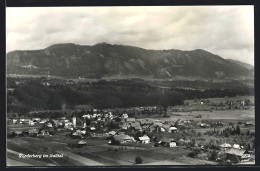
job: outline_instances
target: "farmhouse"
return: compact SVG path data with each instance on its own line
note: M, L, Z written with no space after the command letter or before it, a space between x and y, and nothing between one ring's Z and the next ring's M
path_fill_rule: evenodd
M28 130L28 132L29 136L37 136L39 131L38 129L32 129Z
M83 148L87 146L87 142L83 140L82 140L78 142L77 145L78 148Z
M44 130L41 130L39 134L37 135L41 137L48 136L50 135L48 131Z
M128 123L131 122L135 122L135 118L126 118L126 122Z
M233 155L238 157L240 162L247 161L249 161L250 157L250 154L247 150L232 148L229 149L224 152L228 155L228 157Z
M168 129L168 132L172 133L177 132L177 128L172 126Z
M141 127L139 122L134 122L136 123L130 123L131 127L132 128L137 131L138 130L142 130L142 127Z
M167 147L176 147L177 145L175 140L173 139L167 138L163 138L160 143L160 145Z
M45 125L50 128L54 126L51 124L53 123L49 122Z
M245 126L250 126L254 125L253 122L245 122Z
M28 123L30 126L34 126L35 124L35 122L31 120L30 119Z
M145 135L145 136L140 137L138 138L139 140L142 144L146 144L150 142L150 138L149 137Z
M127 119L128 118L128 114L124 113L126 114L122 114L121 118L123 119Z
M238 144L234 144L233 147L234 148L239 149L243 149L243 146L242 146Z
M113 144L117 144L131 142L133 141L133 138L128 135L116 135L112 137L111 143Z
M15 124L18 122L18 119L12 119L12 123Z
M20 123L24 123L29 124L30 119L28 119L22 118L21 120L20 118Z
M79 132L75 132L70 136L73 138L83 138L82 134Z
M126 130L128 129L128 125L124 122L121 122L123 123L119 123L121 124L119 125L121 129Z
M153 123L154 122L150 119L146 118L147 119L138 119L139 123L143 126L144 125L152 125Z
M225 151L226 150L228 150L226 149L233 147L231 145L225 142L224 144L218 145L222 148L220 149Z
M23 132L21 131L15 131L14 134L16 136L23 136Z
M117 133L113 130L108 133L110 136L113 136Z

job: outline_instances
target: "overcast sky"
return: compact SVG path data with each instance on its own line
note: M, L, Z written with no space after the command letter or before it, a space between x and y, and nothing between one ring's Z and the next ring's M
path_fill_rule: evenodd
M98 43L105 42L113 44L119 44L136 46L148 49L177 49L184 50L203 49L215 54L219 55L224 58L229 58L242 61L253 65L254 61L254 21L253 6L184 6L160 7L155 7L36 7L12 7L6 9L6 26L7 52L14 50L29 50L42 49L54 44L61 43L73 43L83 45L92 45Z

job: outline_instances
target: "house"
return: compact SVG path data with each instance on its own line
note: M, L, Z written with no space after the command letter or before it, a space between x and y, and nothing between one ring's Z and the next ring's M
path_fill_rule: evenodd
M45 125L50 128L54 126L51 124L53 123L49 122Z
M130 123L132 129L136 130L134 131L141 130L142 130L142 128L139 122L133 122L135 123Z
M169 130L170 127L172 127L174 126L168 123L165 124L164 123L162 127L166 130Z
M7 92L11 94L13 94L15 89L16 88L7 88Z
M66 122L65 121L64 126L72 126L73 125L72 122Z
M90 119L92 117L88 114L84 114L82 117L85 119L86 118Z
M43 119L38 123L46 123L48 120L49 119Z
M23 136L23 132L21 131L15 131L14 134L16 136Z
M149 137L145 135L146 136L138 137L139 141L143 144L146 144L150 142L150 138Z
M203 128L210 127L210 125L202 123L200 123L199 126Z
M78 129L75 131L81 134L86 134L86 130L83 128L82 129Z
M163 126L163 123L159 122L155 122L153 125L161 127Z
M119 125L122 130L127 130L128 128L128 126L125 122L121 122L123 123L119 123L121 124Z
M168 138L164 138L160 141L160 145L167 147L176 147L177 145L176 141L173 139Z
M78 132L74 132L71 136L73 138L79 139L83 138L82 133Z
M127 119L128 118L128 114L124 113L126 114L122 114L121 118L123 119Z
M50 133L46 130L41 130L39 134L37 135L40 137L46 136L50 136Z
M243 146L242 146L238 144L234 144L233 147L234 148L239 149L243 149Z
M12 119L12 123L15 124L18 122L18 119Z
M78 148L85 148L87 146L87 142L83 140L82 140L78 142L77 145Z
M119 144L123 143L132 142L134 141L134 138L129 136L130 135L114 135L111 140L111 144Z
M127 123L132 122L130 123L135 122L135 118L126 118L126 121Z
M250 126L254 125L253 122L245 122L245 126Z
M225 142L224 144L218 145L222 148L220 149L225 151L226 150L228 150L226 149L233 147L231 145Z
M116 132L113 130L108 133L110 136L114 136L117 132Z
M93 131L97 130L95 129L97 128L93 125L94 126L90 126L90 130Z
M177 132L177 128L173 126L169 126L171 127L168 129L168 132L172 133Z
M247 150L234 148L231 148L227 150L224 152L228 155L226 156L229 157L233 155L237 156L238 157L240 162L249 161L250 157L250 154Z
M36 122L40 122L41 120L41 118L33 118L32 121Z
M35 122L31 120L30 119L28 124L31 126L34 126L35 124Z
M21 118L23 119L19 119L20 123L25 123L29 124L30 119Z
M143 126L144 125L152 125L153 123L154 122L150 119L146 118L147 119L138 119L139 123Z
M64 129L73 130L74 129L72 125L66 125L65 124Z

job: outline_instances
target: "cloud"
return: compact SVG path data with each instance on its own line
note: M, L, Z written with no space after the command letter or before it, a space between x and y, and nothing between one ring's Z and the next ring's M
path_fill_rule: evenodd
M7 51L18 50L42 49L57 43L73 43L78 44L91 45L102 42L106 42L114 44L120 44L136 46L148 49L178 49L183 50L204 49L221 56L225 58L229 58L252 64L254 63L254 25L253 6L159 6L153 7L148 7L36 7L27 8L23 7L8 7L6 16L7 38Z

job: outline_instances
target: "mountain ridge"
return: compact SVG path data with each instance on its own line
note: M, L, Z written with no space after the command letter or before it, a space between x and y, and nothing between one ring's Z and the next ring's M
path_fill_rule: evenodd
M111 44L103 42L91 46L89 45L77 45L73 43L67 43L55 44L39 50L22 50L12 51L7 53L7 73L38 74L48 74L56 76L61 76L71 78L85 77L86 78L119 77L130 77L167 78L174 78L175 76L190 77L215 78L230 78L253 77L252 68L250 69L244 66L211 53L202 49L197 49L188 51L184 51L175 49L163 50L149 50L138 47L126 45L121 45ZM30 67L25 67L29 65L35 66L34 68Z

